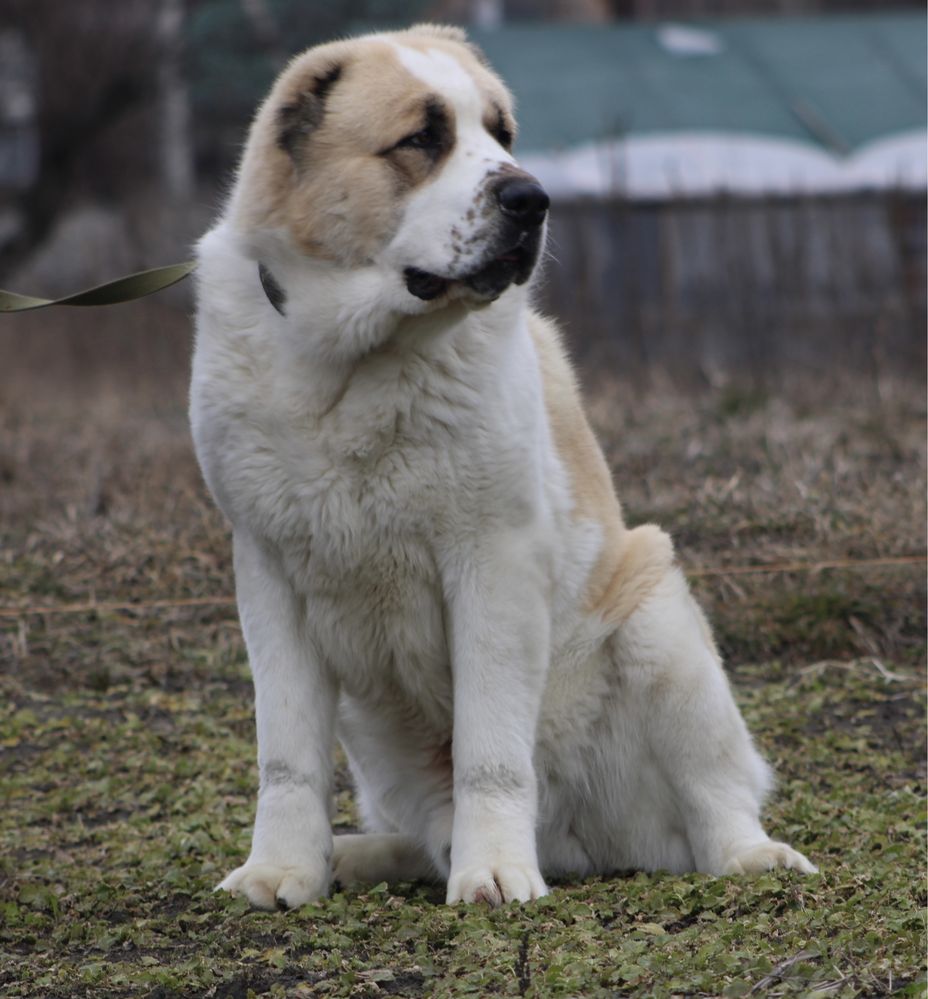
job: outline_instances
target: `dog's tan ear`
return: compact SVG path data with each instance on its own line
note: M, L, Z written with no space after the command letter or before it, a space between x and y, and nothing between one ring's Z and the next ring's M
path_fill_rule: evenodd
M321 123L325 113L325 103L330 92L341 76L343 67L340 63L336 63L321 71L315 73L303 87L289 100L280 106L277 112L277 145L296 160L306 139Z

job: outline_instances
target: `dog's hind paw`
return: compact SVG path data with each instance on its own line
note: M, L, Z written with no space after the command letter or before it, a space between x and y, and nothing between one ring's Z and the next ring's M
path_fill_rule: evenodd
M321 871L307 866L278 866L270 864L247 863L230 873L217 888L235 895L243 895L253 907L264 909L287 909L296 908L327 894L330 876L328 867Z
M784 843L769 840L740 851L730 857L724 867L723 874L747 874L763 872L777 868L793 869L803 874L814 874L819 870L802 854Z

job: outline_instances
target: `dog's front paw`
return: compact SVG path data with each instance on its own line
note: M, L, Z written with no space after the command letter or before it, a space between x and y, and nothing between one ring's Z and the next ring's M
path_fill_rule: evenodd
M728 859L723 870L723 874L751 874L779 868L793 869L805 874L817 874L817 868L802 854L784 843L769 840L762 843L753 845L734 854Z
M263 909L286 909L295 908L325 895L329 888L330 873L327 866L323 869L307 866L283 866L249 862L235 870L224 879L217 889L227 891L234 895L244 895L252 906Z
M527 901L539 898L547 894L548 890L537 867L518 863L500 863L492 866L471 868L463 871L452 871L447 887L447 904L453 904L460 901L485 903L492 907L514 901Z

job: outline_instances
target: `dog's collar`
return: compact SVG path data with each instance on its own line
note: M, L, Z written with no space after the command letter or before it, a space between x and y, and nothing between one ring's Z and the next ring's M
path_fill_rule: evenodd
M284 307L287 297L285 292L264 264L258 263L258 271L260 282L269 302L281 315L285 315Z

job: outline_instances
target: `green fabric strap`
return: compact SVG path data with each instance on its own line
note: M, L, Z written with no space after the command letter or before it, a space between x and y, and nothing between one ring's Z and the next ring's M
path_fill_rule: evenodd
M58 305L79 306L97 306L121 303L141 298L170 286L187 277L196 267L195 260L141 271L74 294L56 299L46 299L0 290L0 313L18 312Z

